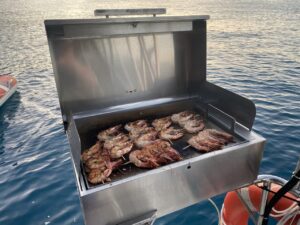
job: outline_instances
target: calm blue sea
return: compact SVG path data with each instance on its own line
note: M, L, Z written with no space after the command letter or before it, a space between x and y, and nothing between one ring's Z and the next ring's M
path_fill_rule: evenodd
M14 225L79 224L83 222L72 169L67 139L64 133L58 100L43 22L44 19L63 18L93 18L93 10L97 8L115 8L166 7L171 15L209 14L211 18L208 22L208 79L216 84L245 96L254 101L257 107L257 113L254 129L268 140L261 166L260 173L274 174L288 179L295 167L300 153L300 0L188 0L160 1L130 0L126 1L114 0L50 0L46 1L36 0L0 0L0 73L13 73L19 81L19 91L0 110L0 225ZM216 212L208 202L204 201L191 207L158 220L155 224L217 224ZM224 195L214 198L220 208Z

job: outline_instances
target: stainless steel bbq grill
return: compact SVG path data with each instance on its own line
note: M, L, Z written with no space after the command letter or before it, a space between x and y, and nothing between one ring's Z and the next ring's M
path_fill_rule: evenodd
M209 16L164 17L147 17L69 20L45 20L46 30L65 129L69 140L76 180L86 225L107 224L133 224L149 218L162 216L221 193L237 188L242 185L249 184L256 179L263 151L265 139L251 131L255 116L255 105L249 100L206 81L206 22ZM128 164L111 176L112 182L99 185L88 184L80 159L81 152L95 143L99 131L114 125L140 119L152 119L172 114L184 110L192 110L203 115L206 126L223 130L232 134L235 142L226 146L223 150L202 154L191 147L184 149L188 135L174 143L173 147L180 152L184 160L151 170L141 169ZM108 12L97 11L107 16Z

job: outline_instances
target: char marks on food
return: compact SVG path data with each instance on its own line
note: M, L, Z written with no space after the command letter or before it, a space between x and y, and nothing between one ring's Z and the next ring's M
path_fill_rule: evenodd
M205 127L204 121L202 117L200 115L190 111L185 111L175 114L173 114L171 118L173 122L178 124L186 131L193 134L198 132L204 129Z
M117 125L97 133L98 142L83 152L81 157L88 180L91 184L103 183L109 181L113 170L125 164L122 158L126 161L129 154L129 162L134 164L137 167L150 169L178 161L182 159L181 155L171 146L172 142L181 138L184 136L184 131L194 134L198 133L188 140L189 145L200 151L207 152L218 150L228 143L233 141L233 136L227 133L211 129L204 130L205 126L201 116L191 111L184 111L173 115L153 120L150 127L146 120L139 120L127 123L124 127L121 125ZM182 129L175 128L172 124L172 122L182 127Z
M199 133L188 140L188 144L200 151L210 152L211 151L222 149L222 147L228 143L233 141L233 136L227 133L213 129L206 129L206 130L199 132Z
M177 129L173 127L169 127L164 129L159 132L159 138L165 140L169 141L170 140L177 140L184 136L183 130L181 129Z
M82 160L84 164L85 168L85 172L86 171L88 175L87 176L88 181L93 184L102 183L109 180L109 177L113 170L119 166L122 162L122 160L119 160L113 161L110 157L108 150L103 148L102 144L99 141L89 149L84 151L82 154Z
M145 168L153 168L173 162L181 160L182 158L178 152L174 149L171 146L168 142L161 140L156 140L156 141L146 146L140 150L136 150L130 153L129 158L132 163L138 167Z
M98 133L97 137L100 141L104 141L112 138L113 137L118 135L119 134L122 127L122 125L117 125L102 131Z
M171 116L166 116L168 117L164 117L162 118L156 119L152 122L152 126L158 131L160 131L164 129L166 129L171 126L172 123Z
M149 126L148 125L148 124L146 120L138 120L136 121L127 123L124 128L128 131L130 132L132 130L138 130L143 129Z

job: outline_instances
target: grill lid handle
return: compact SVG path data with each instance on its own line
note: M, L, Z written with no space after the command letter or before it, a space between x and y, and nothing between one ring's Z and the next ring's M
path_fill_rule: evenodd
M153 17L160 14L166 14L166 8L142 8L138 9L98 9L94 10L94 15L97 16L104 16L107 18L109 18L109 16L116 16L143 15L153 15Z

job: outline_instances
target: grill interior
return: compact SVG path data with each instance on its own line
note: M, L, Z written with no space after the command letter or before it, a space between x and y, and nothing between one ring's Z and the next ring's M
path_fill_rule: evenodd
M223 149L246 142L247 140L239 134L235 132L231 126L231 120L227 115L218 110L213 111L209 110L209 106L201 103L197 98L190 99L176 100L174 101L156 105L151 105L151 102L145 106L127 110L122 110L114 112L98 113L100 114L80 119L77 121L77 125L81 140L82 147L82 151L91 146L97 141L97 135L99 131L121 123L124 125L128 122L140 119L146 119L150 124L153 119L166 116L185 110L191 110L203 116L206 128L212 128L230 133L234 136L234 143L230 143L223 148ZM184 137L176 141L172 141L172 147L180 153L184 160L208 153L198 151L192 147L184 148L188 145L187 140L194 135L185 132ZM149 169L138 168L132 164L126 164L115 170L110 177L111 181L104 184L117 181L143 173L149 171ZM88 182L87 177L82 162L81 164L81 171L86 189L90 189L101 186L102 184L94 185ZM173 124L174 127L181 128L177 125ZM124 155L127 160L129 155Z

